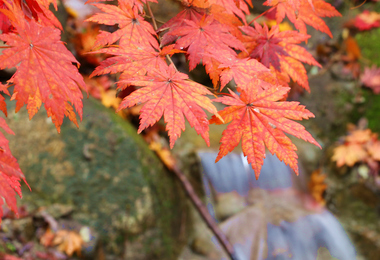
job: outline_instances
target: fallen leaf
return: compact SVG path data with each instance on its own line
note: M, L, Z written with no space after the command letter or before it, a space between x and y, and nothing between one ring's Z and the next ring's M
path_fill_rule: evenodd
M373 134L372 133L370 129L366 129L362 130L356 130L351 132L351 134L346 137L346 142L362 144L367 142L371 139Z
M372 143L367 147L369 155L375 160L380 161L380 141L378 140L376 140L376 141Z
M362 145L354 143L346 143L335 148L334 151L334 156L333 154L332 160L337 162L336 163L337 167L342 167L343 165L347 165L351 167L356 163L362 160L368 156L367 152L363 149Z
M81 250L83 242L84 243L81 237L77 232L65 230L59 230L56 234L56 235L53 241L53 245L58 245L58 250L65 253L69 256L72 256L75 251L80 257L81 253Z
M323 205L325 205L325 201L323 197L324 192L327 188L327 184L325 184L326 174L322 173L321 169L318 169L312 172L308 186L309 190L313 198L319 203Z
M52 245L53 240L55 236L55 235L51 229L52 228L47 228L47 229L43 235L41 236L40 241L40 242L43 246L48 247Z
M377 68L374 64L371 68L367 67L365 68L363 73L360 77L361 82L367 87L372 89L375 94L379 94L380 92L380 68Z
M22 260L22 259L11 255L5 254L7 255L0 254L0 259L5 260Z
M361 57L361 53L360 48L356 41L352 36L348 36L345 40L345 44L347 55L353 60L357 60Z
M371 12L367 10L365 10L355 18L354 25L357 28L362 31L367 30L371 30L369 29L380 27L380 14L376 12Z

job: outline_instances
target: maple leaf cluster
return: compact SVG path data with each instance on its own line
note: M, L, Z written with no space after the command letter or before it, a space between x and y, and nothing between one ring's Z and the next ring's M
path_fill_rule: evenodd
M299 31L280 31L278 25L268 27L254 22L254 26L250 26L244 18L249 12L248 6L252 6L251 1L182 1L184 9L159 28L144 20L143 2L119 0L117 6L90 1L104 12L96 14L87 20L101 24L118 26L118 30L111 32L101 31L96 40L93 53L104 53L113 55L96 68L91 76L97 76L109 73L120 73L118 88L125 89L131 86L140 87L122 100L118 110L142 104L140 119L139 133L164 117L172 148L185 128L185 117L191 125L209 144L208 123L223 124L229 123L222 137L218 160L234 149L241 141L243 151L255 172L258 179L265 154L266 147L298 173L296 148L284 133L288 133L319 146L312 136L299 124L293 121L311 118L313 114L297 102L282 101L289 90L288 84L292 79L308 91L309 87L306 70L302 63L321 67L308 51L299 45L310 37L306 32L305 23L331 35L328 28L320 17L341 15L331 5L321 1L291 1L295 6L289 5L287 1L275 2L267 1L266 4L277 10L277 21L282 22L285 12ZM189 63L189 70L193 70L199 63L204 66L214 85L213 94L204 86L189 79L187 75L177 70L169 57L176 53L184 53ZM236 92L229 89L229 94L213 99L207 97L222 90L232 79L235 83ZM226 105L225 109L218 112L212 102L220 102ZM205 109L214 115L211 120L207 119Z
M251 0L182 0L183 10L158 28L148 3L156 0L118 0L117 3L97 0L87 0L91 4L101 10L85 21L119 28L110 32L102 31L98 34L91 53L106 57L89 77L100 76L106 74L118 74L117 88L124 91L134 85L135 90L121 101L116 110L142 105L138 133L156 123L163 117L172 147L185 129L185 118L209 145L209 123L229 124L223 134L217 160L233 150L241 141L242 148L258 179L266 148L298 172L296 148L285 132L320 146L302 125L294 121L315 117L312 113L297 102L284 101L289 89L291 79L309 91L308 77L303 63L321 67L318 62L300 44L310 37L306 32L305 23L331 36L331 33L321 17L341 16L333 6L321 0L269 0L264 3L274 12L278 24L287 16L297 30L280 31L279 25L268 27L254 22L252 27L246 20L252 6ZM59 132L64 116L77 124L76 113L82 118L82 89L86 89L86 85L75 64L79 66L78 62L59 39L62 27L48 7L51 3L57 9L57 0L0 0L0 38L7 45L0 56L0 69L16 67L17 71L1 89L6 95L8 86L15 86L10 100L16 100L16 112L26 104L31 119L43 105ZM178 71L171 59L171 55L183 53L189 62L189 70L193 70L198 64L204 66L213 83L213 90L190 79L186 73ZM19 181L4 179L1 197L9 198L13 196L10 189L19 191ZM2 171L0 176L24 178L21 173ZM226 107L218 112L213 102L222 102ZM6 115L6 106L4 99L0 99L0 108ZM16 211L15 201L5 199L9 206ZM228 94L219 94L228 85ZM9 152L4 144L2 156ZM205 111L214 114L210 121ZM11 132L4 123L0 124L7 132ZM1 136L0 142L6 143L6 139ZM8 163L17 169L18 165Z

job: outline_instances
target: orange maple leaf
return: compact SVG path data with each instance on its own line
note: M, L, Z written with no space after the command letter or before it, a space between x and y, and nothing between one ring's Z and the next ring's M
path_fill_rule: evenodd
M268 0L262 5L272 6L276 6L277 11L276 15L276 19L278 24L282 22L286 15L290 20L301 33L306 34L307 31L305 23L322 32L327 33L332 39L332 35L328 27L324 21L319 17L326 17L341 16L341 14L330 4L322 0Z
M129 45L130 43L141 46L149 44L153 46L154 48L159 49L156 33L150 23L146 22L143 17L138 14L138 10L131 7L127 1L119 1L119 6L103 4L92 4L104 12L105 13L98 13L86 20L107 25L113 25L118 24L120 29L112 33L101 31L93 48L112 44L119 40L119 45Z
M306 109L297 102L275 102L281 99L289 90L289 88L279 87L274 87L263 90L253 86L244 88L248 91L241 91L240 97L230 90L230 96L226 96L218 98L214 101L229 105L224 110L219 111L219 115L223 118L226 123L230 122L223 134L218 156L216 160L217 161L230 152L242 141L242 150L255 172L256 177L258 179L265 155L265 145L272 154L276 153L277 157L289 165L298 175L297 155L295 152L297 148L283 132L289 133L297 137L321 147L306 130L303 126L289 119L299 120L306 119L314 116L311 112ZM214 116L209 123L223 124L219 119Z
M29 114L29 119L33 117L43 103L46 109L48 115L52 120L59 132L65 115L77 125L76 117L72 104L75 108L81 119L82 117L82 94L79 87L86 89L86 86L78 70L72 63L78 63L74 56L68 51L60 40L60 30L50 27L43 27L33 20L27 21L23 17L19 17L18 23L14 25L18 33L10 33L0 35L0 39L4 41L10 48L5 49L0 57L0 69L16 67L17 71L8 82L15 85L12 99L17 99L16 108L16 112L26 103Z
M269 30L266 24L262 27L257 23L255 21L254 27L248 26L240 27L243 32L247 34L246 39L246 45L251 57L254 58L258 58L268 69L272 65L279 73L284 72L307 90L309 91L309 86L306 71L301 62L302 62L321 67L321 66L306 49L298 45L296 45L306 40L311 36L302 34L296 31L284 31L280 32L278 25L274 26Z
M139 76L126 80L122 80L121 83L133 84L137 86L146 86L133 92L128 96L124 98L118 109L119 110L134 106L135 104L145 103L141 110L139 132L140 133L146 128L154 124L163 116L167 124L166 128L170 138L170 146L173 147L175 142L181 135L181 130L185 130L185 123L184 116L187 118L191 126L195 128L196 132L202 136L209 146L208 122L206 113L200 108L203 108L212 113L217 115L217 111L210 99L204 95L212 95L204 86L188 79L187 75L176 71L173 65L159 64L159 69L154 69L146 76Z

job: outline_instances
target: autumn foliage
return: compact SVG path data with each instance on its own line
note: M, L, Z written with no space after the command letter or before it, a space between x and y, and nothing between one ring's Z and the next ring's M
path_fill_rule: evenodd
M185 129L185 118L209 145L209 123L228 124L222 136L218 160L233 150L241 141L243 150L258 179L266 148L298 172L296 147L284 133L287 133L319 146L302 125L293 121L311 118L313 114L297 102L284 101L289 89L289 83L293 81L309 91L307 73L303 63L320 67L319 63L300 44L308 40L305 23L331 36L331 32L321 17L340 16L333 6L321 0L269 0L264 3L275 17L278 24L286 17L294 24L296 30L280 31L278 25L269 28L254 21L247 21L246 17L250 12L251 0L181 0L183 10L158 28L148 3L156 0L119 0L116 4L106 1L88 0L100 10L86 21L102 25L117 26L117 30L100 32L92 49L91 54L106 54L107 58L92 72L91 77L107 74L117 74L119 79L117 86L120 91L134 87L135 91L125 97L119 105L118 110L142 104L138 133L153 125L163 117L172 147ZM30 0L20 1L0 0L0 39L5 42L6 47L0 56L0 69L16 67L17 71L6 85L0 85L4 94L8 94L8 87L15 86L10 100L16 100L16 112L25 105L31 119L43 105L59 132L64 116L77 124L76 114L82 119L82 90L86 90L86 85L78 69L79 63L60 39L62 27L49 8L51 4L56 8L57 0ZM11 154L5 137L0 135L1 195L12 210L17 212L14 190L21 195L19 180L25 178ZM185 72L179 72L170 56L183 52L189 64L189 70L193 70L197 65L203 65L213 83L213 89L193 81ZM223 103L226 107L219 112L214 105L215 101ZM0 108L6 116L6 105L3 97L0 101ZM0 123L5 132L12 133L2 118ZM205 110L214 115L210 120Z

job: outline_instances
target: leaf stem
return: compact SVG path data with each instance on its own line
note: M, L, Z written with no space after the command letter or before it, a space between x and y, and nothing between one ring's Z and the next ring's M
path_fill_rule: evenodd
M165 56L170 63L173 64L174 67L177 72L178 72L178 70L174 63L168 53L166 56Z
M158 27L156 21L156 20L153 13L151 9L148 1L147 0L146 4L148 11L149 14L153 23L153 27L156 32L158 31ZM170 63L174 66L175 69L178 73L178 70L171 58L168 54L165 56L166 58L169 62Z
M277 3L275 6L273 6L269 9L265 11L253 19L248 25L250 25L256 20L267 13L271 11L276 7L277 7Z
M360 7L365 4L367 0L365 0L365 1L360 4L361 5L355 6L350 8L350 10L356 9Z

